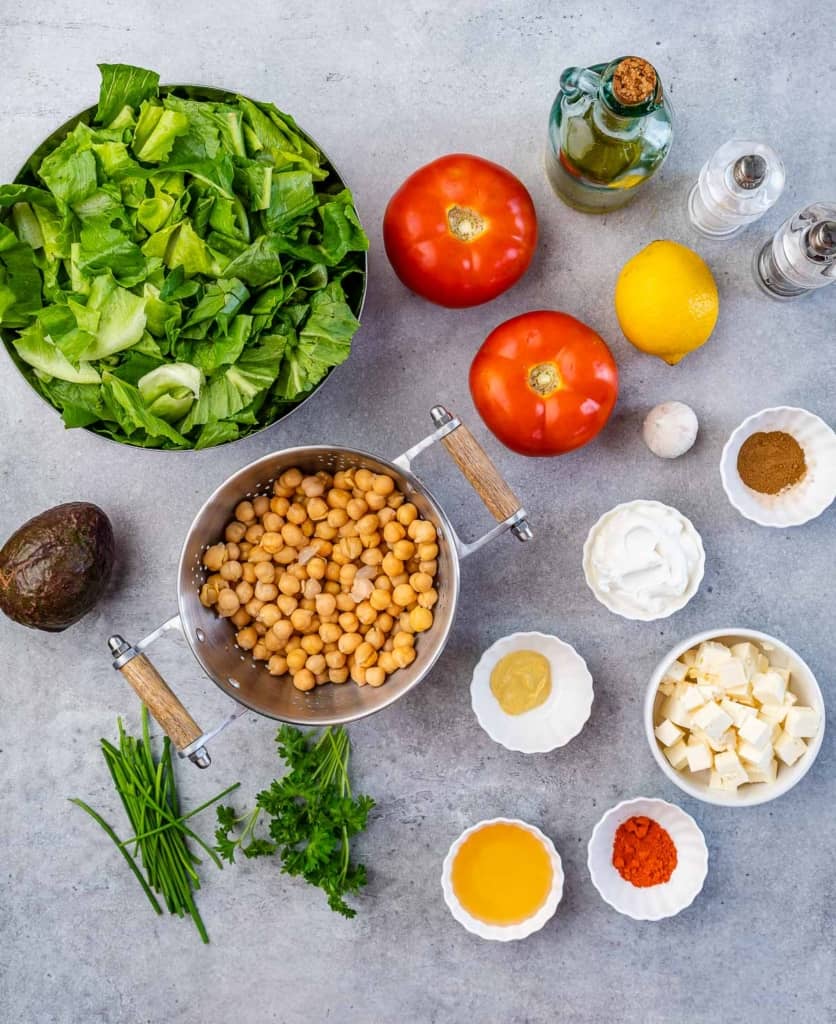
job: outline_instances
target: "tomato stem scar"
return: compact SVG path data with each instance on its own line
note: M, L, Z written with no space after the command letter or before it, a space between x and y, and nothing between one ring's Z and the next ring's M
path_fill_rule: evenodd
M548 397L560 388L561 380L555 363L548 362L535 365L529 370L528 383L530 388L543 397Z
M469 208L454 205L447 212L448 227L453 236L462 241L467 242L473 240L484 232L486 225L484 219L475 211Z

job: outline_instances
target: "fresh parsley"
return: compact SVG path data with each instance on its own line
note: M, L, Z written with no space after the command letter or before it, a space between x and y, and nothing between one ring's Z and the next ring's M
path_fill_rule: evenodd
M306 734L291 726L283 725L277 735L278 753L288 766L288 772L257 795L255 809L238 817L231 806L217 807L216 851L222 859L233 862L237 851L249 858L279 854L283 872L302 878L325 891L330 909L352 919L357 912L345 902L345 896L356 892L367 883L364 864L351 864L350 839L365 829L374 800L366 795L352 797L348 774L350 741L343 727L328 727L318 733ZM269 817L268 838L256 836L255 831L263 813Z

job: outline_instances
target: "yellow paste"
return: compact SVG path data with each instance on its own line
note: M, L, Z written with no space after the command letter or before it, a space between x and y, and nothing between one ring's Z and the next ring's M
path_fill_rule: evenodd
M505 713L512 715L523 714L543 704L549 697L552 689L550 664L547 658L538 652L529 650L520 650L508 654L498 662L491 673L490 682L491 691Z
M533 833L515 824L495 823L484 826L467 838L457 853L452 868L452 887L459 901L466 911L486 924L507 925L522 922L533 916L544 904L552 888L553 874L551 860L542 843Z

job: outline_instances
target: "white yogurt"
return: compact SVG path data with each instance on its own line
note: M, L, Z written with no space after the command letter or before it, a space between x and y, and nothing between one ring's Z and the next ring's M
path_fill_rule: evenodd
M617 506L602 516L591 530L584 547L584 570L588 584L599 601L615 613L631 619L650 620L666 617L684 606L696 592L703 576L705 555L700 537L689 520L674 508L655 501L638 500Z

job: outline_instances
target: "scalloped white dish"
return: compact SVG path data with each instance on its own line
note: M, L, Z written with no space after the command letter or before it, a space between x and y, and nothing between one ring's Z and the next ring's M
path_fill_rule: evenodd
M451 846L444 860L441 881L445 901L453 917L468 931L486 940L503 942L522 939L541 929L553 916L562 898L564 882L564 876L561 858L550 838L537 828L521 820L500 818L482 820L464 831ZM485 827L499 823L515 825L529 832L538 839L549 858L552 869L552 884L546 899L537 912L520 922L504 925L490 924L475 917L463 907L453 888L452 879L453 864L460 849L469 837Z
M801 408L781 406L762 410L745 419L731 434L723 449L720 462L720 473L724 489L731 504L745 517L762 526L780 528L802 525L823 513L836 498L836 433L819 417ZM803 478L795 485L776 495L761 494L745 485L737 472L737 460L740 449L745 440L755 432L781 431L793 435L803 449L807 470Z
M652 499L636 499L615 506L600 516L589 531L583 547L582 566L587 584L598 601L610 611L626 619L637 621L653 621L666 618L685 607L698 591L704 575L705 563L705 552L701 536L689 518L674 507ZM676 549L684 564L683 572L687 572L687 584L680 592L666 593L662 591L650 596L645 592L645 603L657 607L642 607L637 593L615 588L605 588L596 577L595 564L596 542L600 537L606 551L606 537L614 530L619 518L628 516L631 512L639 516L660 515L671 516L678 522L683 540ZM657 564L644 566L639 569L631 565L629 557L625 563L621 579L625 581L643 576L650 577L661 567L670 572L669 566L678 564L676 559L665 560L657 544L653 552ZM630 539L637 531L635 525L626 534ZM693 555L693 565L688 564L688 551ZM647 588L651 590L659 584L648 582Z
M637 920L655 921L674 916L690 906L703 887L708 868L708 852L702 832L692 817L676 806L660 799L636 798L620 803L605 813L596 826L589 841L587 862L592 881L604 901L620 913ZM668 832L677 849L677 864L668 882L648 887L637 887L623 879L612 863L613 845L616 831L621 824L633 816L644 816L652 819Z
M484 652L474 671L471 684L471 703L479 724L494 741L511 750L523 753L544 753L565 745L580 732L590 715L594 695L592 678L585 661L571 645L554 636L536 632L519 632L500 639ZM504 711L491 690L491 673L498 662L507 655L519 650L533 650L548 658L551 670L552 693L542 705L520 715L510 715Z

